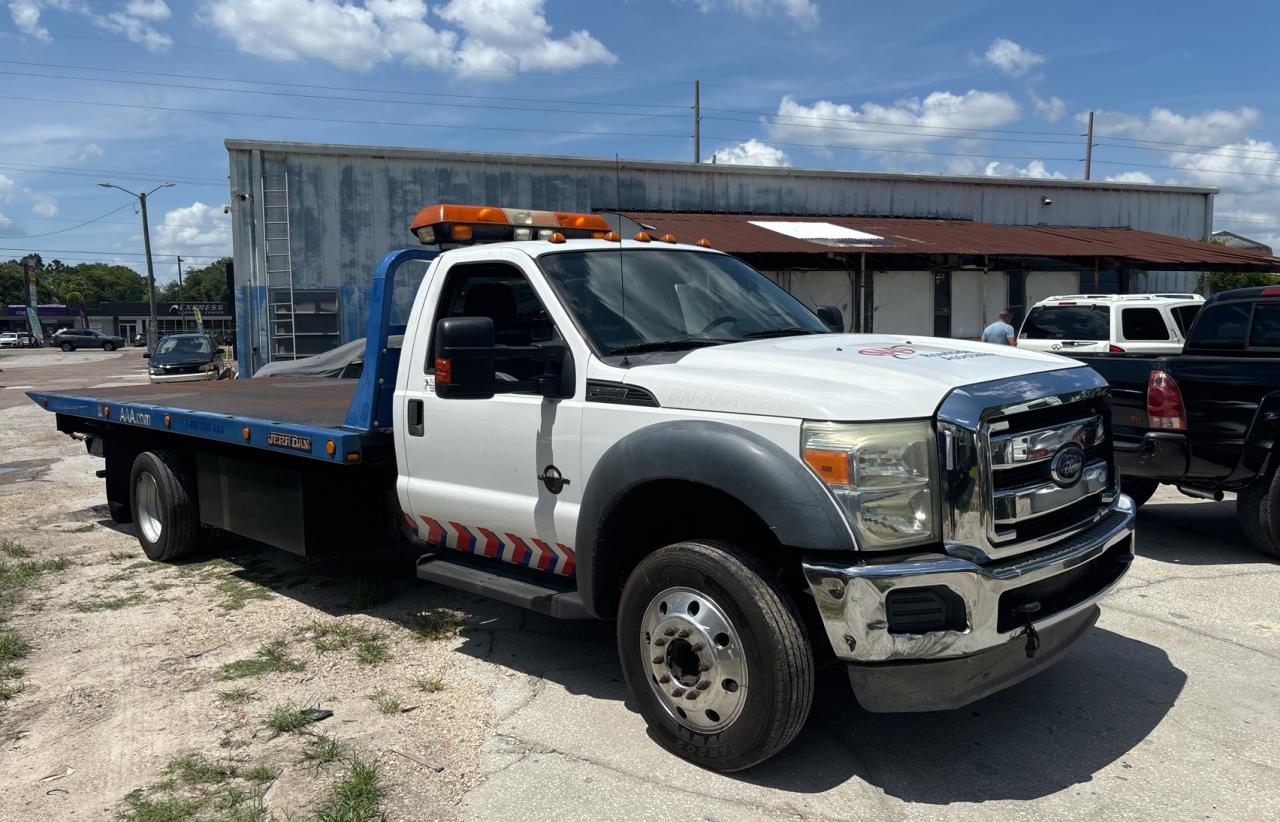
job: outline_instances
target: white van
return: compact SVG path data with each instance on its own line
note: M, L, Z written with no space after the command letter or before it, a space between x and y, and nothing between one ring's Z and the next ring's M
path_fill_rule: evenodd
M1182 349L1188 328L1205 301L1198 294L1086 294L1053 296L1036 303L1026 315L1018 335L1018 345L1026 349L1066 354L1081 353L1145 353L1164 354L1177 353Z

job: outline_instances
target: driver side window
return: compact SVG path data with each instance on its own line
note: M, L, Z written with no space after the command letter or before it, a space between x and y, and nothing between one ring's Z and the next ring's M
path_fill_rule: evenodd
M496 345L522 346L561 338L553 321L523 272L511 265L503 263L472 263L456 265L448 271L432 323L430 343L424 369L426 373L434 373L435 353L435 325L442 319L452 317L488 317L493 320ZM515 380L528 379L541 372L541 364L527 360L498 361L499 376Z

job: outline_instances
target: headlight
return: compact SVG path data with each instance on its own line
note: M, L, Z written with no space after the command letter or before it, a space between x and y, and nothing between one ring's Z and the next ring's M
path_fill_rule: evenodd
M844 509L861 547L873 550L902 548L938 540L934 492L930 478L937 474L934 430L928 420L898 422L854 424L822 422L805 422L802 429L802 451L805 461L828 486Z

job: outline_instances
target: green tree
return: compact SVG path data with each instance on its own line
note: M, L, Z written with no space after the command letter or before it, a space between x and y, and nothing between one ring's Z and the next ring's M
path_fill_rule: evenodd
M1222 291L1242 288L1273 285L1280 284L1280 275L1260 272L1209 272L1202 275L1197 289L1206 296Z
M231 263L231 258L223 258L207 266L191 269L184 274L181 293L176 279L157 289L157 300L165 302L230 302L230 296L227 286L226 276L227 266Z

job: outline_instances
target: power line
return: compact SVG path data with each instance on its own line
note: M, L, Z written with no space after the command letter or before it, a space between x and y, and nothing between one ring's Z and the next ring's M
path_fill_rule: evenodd
M125 203L125 204L111 210L98 217L84 221L78 224L54 231L40 234L30 235L0 235L0 239L11 239L15 238L30 239L56 235L70 231L98 222L108 216L133 205L130 203Z
M85 219L81 217L69 218L32 216L28 215L18 218L22 221L65 222L80 222ZM152 223L152 227L188 227L207 230L213 226L207 225L170 222L166 221L159 223ZM116 225L137 227L139 223L135 221L117 221L101 219L87 221L103 225ZM19 238L44 235L19 235Z
M373 125L433 129L437 128L473 131L478 130L523 133L609 137L621 136L689 139L687 134L538 129L519 127L507 127L373 120L359 120L336 118L308 117L270 113L257 113L194 109L190 108L58 99L9 95L0 95L0 99L68 105L81 105L131 109L175 112L312 122L323 122L364 126Z
M121 257L145 257L145 253L139 252L106 251L77 249L36 249L16 247L0 247L0 251L15 251L30 254L67 254L86 255L84 254ZM208 255L198 254L192 254L185 251L175 253L185 258L211 259L216 260L232 255L228 254Z
M224 76L161 72L62 64L54 64L0 59L0 64L6 64L72 70L82 70L184 79L191 79L323 90L406 95L424 97L439 97L461 99L494 100L508 102L535 102L577 105L606 105L611 107L676 109L687 111L692 106L682 105L568 100L555 98L515 97L488 95L477 95L382 88L375 88L286 82L267 80L249 80Z
M1256 150L1271 155L1269 156L1257 156L1249 154L1230 153L1237 151L1256 151L1254 150L1222 147L1212 150L1175 149L1133 145L1123 145L1108 142L1095 145L1121 149L1146 151L1150 152L1161 151L1172 154L1218 157L1234 159L1272 161L1280 159L1280 152L1272 150ZM1182 144L1170 143L1165 145L1177 146Z
M1126 137L1098 134L1098 139L1120 140L1155 145L1208 149L1218 151L1225 149L1225 146L1216 146L1201 144L1195 144ZM1275 156L1280 155L1280 151L1265 149L1230 148L1230 151L1259 152ZM1123 148L1127 146L1116 146Z
M146 176L130 171L40 165L5 162L0 162L0 167L14 171L35 172L65 175L90 177L113 176L141 181L170 181L193 186L210 186L227 187L228 180L214 181L210 178L186 178L179 176Z
M242 94L362 103L382 103L439 108L443 107L452 108L549 113L589 114L599 116L654 117L671 117L686 118L686 114L622 111L609 111L519 106L485 105L408 100L372 100L366 97L324 95L290 92L203 86L149 81L67 75L57 75L0 70L1 75L93 82Z
M982 136L978 134L955 135L951 134L921 134L902 130L835 126L797 123L775 123L765 124L779 127L794 128L809 128L830 131L891 134L907 136L919 139L960 139L1003 142L1066 145L1076 145L1079 141L1027 139L1023 138ZM702 119L730 122L755 123L755 121L738 118L727 118L704 115ZM915 126L908 124L901 124L905 127L939 129L946 129L950 127L930 126ZM843 122L860 122L872 123L873 121L847 121ZM964 131L979 131L965 128ZM990 133L1001 133L993 129Z
M896 126L904 128L935 129L983 133L994 133L1045 136L1080 137L1076 133L1001 129L983 129L941 126L933 126L921 124L899 123L858 119L782 114L775 112L767 112L703 107L703 111L744 114L775 118L781 117L810 120L820 122L845 123L855 122L875 125ZM774 123L772 124L787 126L794 125L798 126L803 125L798 123ZM741 122L757 122L737 119L732 121ZM705 118L709 119L731 119L729 118ZM997 111L1008 112L1004 108Z

